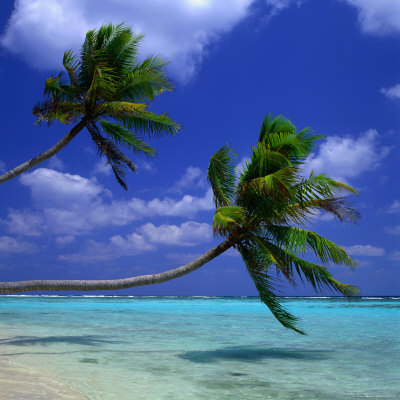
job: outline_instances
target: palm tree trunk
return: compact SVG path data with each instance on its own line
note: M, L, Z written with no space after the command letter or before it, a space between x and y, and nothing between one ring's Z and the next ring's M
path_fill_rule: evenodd
M67 291L72 290L83 291L106 290L116 290L129 288L138 286L151 285L168 281L185 275L199 268L211 260L229 249L234 243L230 240L226 240L220 244L205 253L196 259L185 265L160 273L127 278L123 279L107 280L39 280L6 282L0 282L0 294L6 294L31 291Z
M1 175L0 176L0 184L6 182L28 170L37 165L45 161L57 153L69 143L85 126L87 122L85 119L83 119L74 127L59 141L52 147L46 151Z

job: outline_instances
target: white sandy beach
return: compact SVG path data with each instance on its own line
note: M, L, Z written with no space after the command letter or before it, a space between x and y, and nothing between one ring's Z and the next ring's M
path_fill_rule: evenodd
M68 385L41 371L34 371L11 362L5 359L0 359L0 388L1 386L0 397L1 400L89 400L87 397L71 389Z

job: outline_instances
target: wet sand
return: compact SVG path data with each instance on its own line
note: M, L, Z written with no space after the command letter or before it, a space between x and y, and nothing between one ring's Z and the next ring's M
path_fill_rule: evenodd
M12 363L5 359L0 359L0 386L1 390L0 397L5 400L89 400L87 397L73 390L66 384L55 378L40 371L35 371L16 364Z

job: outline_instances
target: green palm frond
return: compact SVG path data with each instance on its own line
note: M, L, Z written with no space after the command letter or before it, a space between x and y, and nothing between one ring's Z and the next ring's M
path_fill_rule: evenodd
M107 159L107 163L111 166L118 183L126 190L128 189L126 184L123 179L125 174L123 167L126 166L134 172L137 172L136 168L132 161L122 153L116 145L110 140L103 137L100 133L98 127L94 124L89 124L87 127L89 131L93 141L96 145L100 156L104 155Z
M266 305L274 316L284 327L295 331L301 334L306 334L295 326L298 320L298 319L288 312L282 305L279 296L275 293L276 291L272 284L275 279L266 272L266 268L263 264L265 260L261 256L261 264L259 259L257 249L253 246L246 246L240 245L238 249L260 296L260 300Z
M179 124L174 121L164 114L159 115L146 111L141 112L137 112L134 116L128 115L119 117L119 116L113 117L118 121L119 121L127 128L135 132L144 132L151 137L159 137L165 134L168 135L177 135L181 128Z
M76 121L81 115L83 111L83 108L81 104L74 103L67 101L52 98L48 100L38 103L33 107L32 112L38 119L35 123L40 125L42 121L46 122L49 126L56 121L58 121L64 124L69 124Z
M133 152L139 154L150 156L155 156L155 150L138 137L134 135L128 130L122 126L118 124L112 123L108 121L103 120L99 120L100 124L107 135L113 139L117 143L123 145Z
M260 132L258 142L264 143L269 135L278 133L282 132L286 132L292 134L296 134L296 128L291 121L280 115L274 117L270 114L267 114L263 120Z
M257 146L253 147L251 160L245 165L240 175L239 180L239 184L248 183L254 179L266 176L284 168L291 166L290 160L283 154L277 151L274 151L269 148L263 143L258 143Z
M78 81L78 77L79 61L77 56L73 54L72 50L67 50L69 51L64 52L63 63L63 65L67 72L71 83L73 85L77 88L79 83Z
M211 158L207 171L207 179L210 184L213 191L214 201L217 207L224 206L228 206L232 204L235 192L235 183L236 179L235 170L237 161L236 156L227 144L226 144L217 151Z
M315 200L311 200L299 203L290 204L287 208L286 213L291 216L291 220L296 223L303 224L312 220L319 216L321 211L323 211L331 214L341 222L356 223L360 216L360 214L346 198L339 197L335 198L321 199Z
M305 179L296 186L296 189L300 203L303 201L324 199L325 198L333 198L341 194L346 193L357 194L357 191L353 188L341 182L336 181L328 177L324 174L315 175L313 171L312 171L307 179Z
M224 206L217 209L214 215L213 224L213 232L215 236L217 235L226 236L239 228L243 227L246 220L246 211L243 207L233 206Z
M276 266L286 275L293 277L295 271L302 282L304 282L304 279L311 284L314 290L321 293L325 287L330 290L339 292L346 296L353 296L358 293L358 289L352 286L341 283L334 279L326 267L304 260L279 246L274 245L273 243L259 236L253 236L252 240L254 241L275 260Z
M286 248L287 251L294 254L301 252L312 251L322 262L327 264L332 262L336 264L342 264L350 267L354 267L358 264L346 254L344 249L331 241L311 231L296 227L284 226L277 226L271 225L266 227L268 233L272 234L278 246L282 248Z
M172 90L173 86L167 78L165 69L166 63L158 57L154 56L150 56L145 58L142 62L134 66L131 73L127 75L126 79L122 81L115 94L116 98L132 102L143 102L152 101L157 96L163 92Z

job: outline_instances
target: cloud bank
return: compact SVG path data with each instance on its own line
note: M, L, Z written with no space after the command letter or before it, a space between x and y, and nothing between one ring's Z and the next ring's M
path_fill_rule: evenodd
M88 179L78 175L73 175L45 168L39 168L33 172L25 174L20 178L20 182L30 189L35 209L23 210L9 209L7 217L3 222L9 233L27 236L40 236L44 230L59 235L77 235L86 234L97 228L103 228L109 226L126 226L133 222L146 218L157 217L174 217L191 218L201 211L209 211L215 208L212 199L212 193L209 189L203 197L184 195L179 199L174 199L169 197L146 200L134 197L126 200L113 199L111 192L106 189L94 178Z
M175 76L182 81L186 81L194 74L206 51L207 45L218 38L222 34L228 32L240 21L247 16L252 0L155 0L139 1L121 0L116 3L114 0L99 0L95 2L88 0L16 0L14 9L1 41L8 50L24 57L27 62L40 69L48 69L61 68L62 53L69 48L78 50L83 41L86 31L110 22L117 24L123 21L137 32L147 35L142 43L141 54L158 54L172 62L171 69Z

